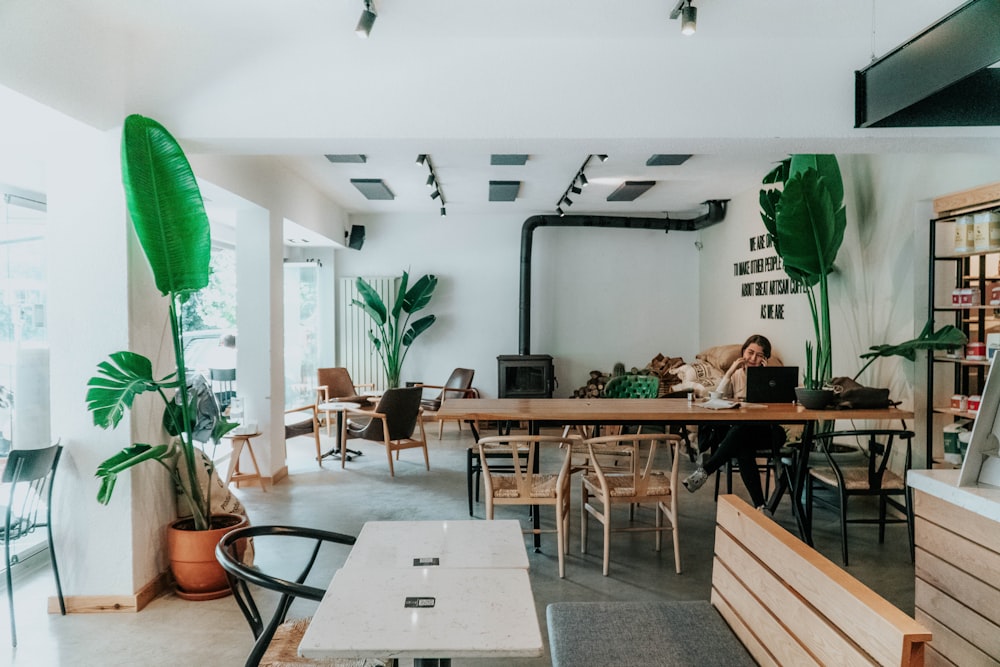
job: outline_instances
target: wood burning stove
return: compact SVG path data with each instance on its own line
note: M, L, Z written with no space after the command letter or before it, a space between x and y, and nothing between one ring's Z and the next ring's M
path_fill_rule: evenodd
M556 383L552 355L526 354L524 355L498 355L498 398L551 398Z

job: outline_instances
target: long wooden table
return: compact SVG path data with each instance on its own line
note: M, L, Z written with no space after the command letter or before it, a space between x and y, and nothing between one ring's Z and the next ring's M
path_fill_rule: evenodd
M742 404L736 408L717 410L701 407L698 401L690 403L685 399L584 399L506 398L502 399L465 399L445 401L437 412L439 418L461 419L469 421L476 439L479 437L474 422L492 420L501 422L526 421L530 432L536 433L542 425L585 424L660 424L693 425L714 422L762 422L803 425L802 452L808 452L816 422L834 420L890 421L912 419L913 412L897 408L873 409L808 409L796 404ZM799 454L789 483L793 515L804 540L811 542L804 520L802 497L808 466L808 456Z

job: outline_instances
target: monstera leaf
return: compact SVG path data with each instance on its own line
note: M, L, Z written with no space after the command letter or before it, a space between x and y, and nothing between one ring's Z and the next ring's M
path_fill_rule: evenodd
M870 347L870 352L862 353L860 357L868 360L854 377L855 381L877 358L892 356L901 356L910 361L915 361L917 350L952 350L963 347L968 341L966 334L960 329L952 325L945 325L936 331L932 331L933 321L929 320L918 337L895 345L885 344Z

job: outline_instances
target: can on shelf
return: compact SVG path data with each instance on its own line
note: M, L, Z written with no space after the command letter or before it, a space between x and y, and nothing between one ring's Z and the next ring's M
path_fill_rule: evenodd
M970 360L986 360L986 347L985 342L977 341L967 343L966 352L966 358Z
M978 412L980 406L981 400L981 395L970 395L968 398L968 410L971 412Z
M968 410L968 396L961 394L956 394L951 397L951 408L957 410L965 411Z
M973 246L975 250L987 250L1000 248L1000 212L996 211L988 211L990 212L979 213L974 215L974 237Z
M973 250L974 246L974 221L971 215L958 217L955 224L953 246L954 252L969 252Z

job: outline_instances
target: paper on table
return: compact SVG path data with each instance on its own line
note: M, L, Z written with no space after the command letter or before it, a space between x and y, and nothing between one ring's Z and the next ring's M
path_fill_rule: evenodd
M723 399L715 398L696 404L700 407L716 410L734 408L739 406L738 402L731 401Z

